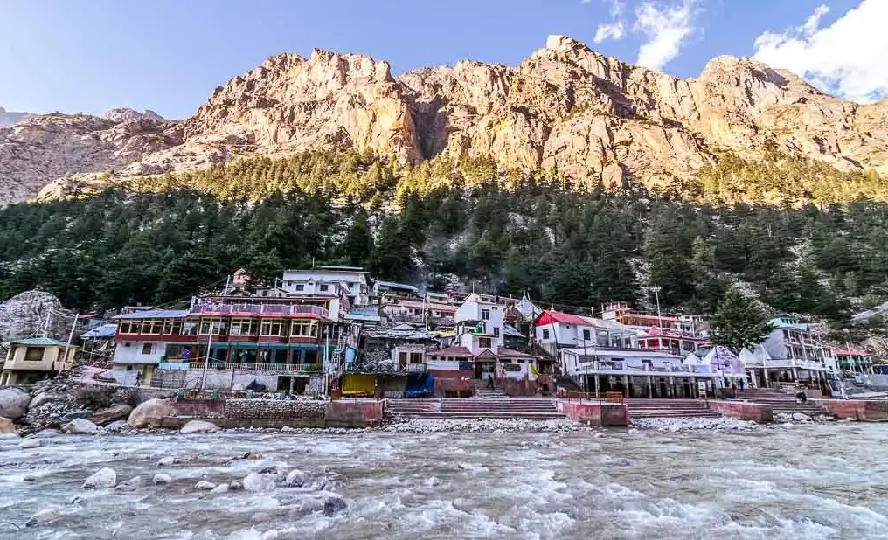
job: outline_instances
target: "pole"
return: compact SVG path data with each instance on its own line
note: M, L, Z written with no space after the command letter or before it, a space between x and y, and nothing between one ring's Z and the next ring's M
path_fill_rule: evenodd
M654 289L656 302L658 321L658 325L662 330L662 322L660 306L658 292L659 294L660 287L655 287Z
M79 318L79 312L75 316L72 326L71 331L68 338L64 352L64 355L62 359L63 368L67 361L70 346L72 342L76 327L77 322Z
M202 392L205 388L205 380L207 372L210 355L210 351L212 343L212 331L213 327L211 322L209 338L207 346L207 351L205 356L205 360L203 368L202 380L200 389Z

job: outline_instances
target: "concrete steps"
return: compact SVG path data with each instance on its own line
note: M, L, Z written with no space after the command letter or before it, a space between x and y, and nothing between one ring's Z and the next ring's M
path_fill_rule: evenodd
M775 415L781 413L790 414L798 412L803 413L809 416L831 415L824 409L815 402L809 401L803 404L796 403L794 395L776 390L768 389L752 389L740 393L734 401L747 401L758 404L769 406Z
M657 418L716 418L722 415L717 412L709 409L704 401L691 399L665 399L631 398L625 400L629 414L630 419Z
M539 398L499 398L489 399L467 398L453 398L451 399L419 400L405 399L387 400L386 413L390 415L412 418L488 418L507 419L514 418L537 419L563 419L564 415L558 412L554 400Z

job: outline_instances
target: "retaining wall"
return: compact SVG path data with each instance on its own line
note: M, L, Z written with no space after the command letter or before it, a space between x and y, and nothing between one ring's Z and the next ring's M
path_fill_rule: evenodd
M206 419L221 427L227 428L234 427L362 427L377 425L383 420L383 402L378 400L347 400L325 401L298 400L234 399L224 400L178 400L175 404L178 416L164 418L159 427L179 428L192 418Z
M774 420L772 407L766 405L748 402L713 400L708 400L708 408L730 418L754 421L758 423L770 423Z
M599 427L627 427L629 423L629 416L627 406L621 403L607 403L599 402L558 400L557 405L558 411L564 413L567 418L576 422Z
M826 410L840 419L849 419L861 421L884 421L888 420L888 401L884 400L844 400L823 399L815 401Z
M436 376L435 380L434 391L435 397L443 398L448 397L470 397L474 395L475 388L473 379L439 378Z

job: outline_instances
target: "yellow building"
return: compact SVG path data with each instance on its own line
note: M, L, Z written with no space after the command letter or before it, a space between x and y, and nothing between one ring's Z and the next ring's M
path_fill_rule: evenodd
M65 343L44 337L38 337L12 341L0 374L0 385L28 384L57 375L61 371L70 370L73 366L76 348Z

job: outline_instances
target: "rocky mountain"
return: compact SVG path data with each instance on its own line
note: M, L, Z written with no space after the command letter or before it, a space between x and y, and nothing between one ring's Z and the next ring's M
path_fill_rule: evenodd
M32 116L28 113L21 113L9 112L4 108L0 106L0 128L9 127L13 126L20 121L29 116Z
M161 122L165 121L163 117L151 110L146 110L143 112L139 112L129 108L113 108L106 112L101 118L115 122L126 122L134 120L151 120Z
M318 147L348 147L397 156L412 163L442 155L452 157L489 156L511 167L554 169L581 182L619 187L632 178L654 189L689 179L726 149L746 160L759 160L771 150L824 162L841 170L874 171L888 177L888 101L867 105L844 101L818 91L796 75L744 58L721 57L713 59L696 79L681 79L605 57L569 37L551 36L544 47L516 66L489 65L465 60L452 67L424 68L393 77L389 63L364 56L315 50L308 58L293 54L278 55L215 90L194 115L180 124L120 115L108 120L57 115L36 117L11 130L0 130L0 187L0 201L23 200L62 175L93 173L59 179L43 192L47 197L75 192L91 182L105 185L110 177L96 175L114 168L111 179L201 168L248 154L278 156Z

